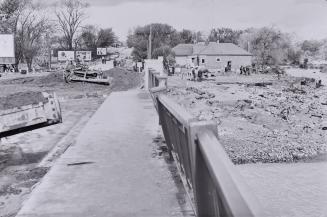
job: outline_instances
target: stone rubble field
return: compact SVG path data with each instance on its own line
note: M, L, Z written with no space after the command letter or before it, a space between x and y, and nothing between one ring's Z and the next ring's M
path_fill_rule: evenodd
M172 85L168 91L168 95L181 105L199 120L215 120L218 125L219 140L235 164L256 163L272 163L309 161L327 158L327 140L326 136L327 124L327 87L316 88L314 79L284 76L279 80L271 75L234 76L219 76L209 81L196 82L188 81L181 82L179 78L173 78L171 82L179 85Z

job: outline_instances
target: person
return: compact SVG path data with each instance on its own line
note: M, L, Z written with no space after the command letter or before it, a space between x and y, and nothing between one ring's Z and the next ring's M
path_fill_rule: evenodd
M69 83L71 79L71 77L73 74L73 69L75 68L74 65L73 61L68 61L67 65L66 66L64 77L66 83Z
M191 70L193 78L194 81L196 77L195 71L195 68L193 67L192 66Z
M198 72L198 81L202 81L203 71L203 69L199 69Z
M102 64L104 64L104 56L102 56L101 61L102 59Z

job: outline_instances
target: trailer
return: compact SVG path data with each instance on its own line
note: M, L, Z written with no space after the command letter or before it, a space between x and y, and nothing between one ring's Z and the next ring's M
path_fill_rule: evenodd
M60 105L59 101L55 93L51 93L41 92L44 98L41 102L25 105L4 110L0 110L0 138L11 136L20 133L44 127L55 124L62 123L62 117Z
M15 56L14 37L14 35L10 34L0 34L0 66L9 65L15 64L16 61Z

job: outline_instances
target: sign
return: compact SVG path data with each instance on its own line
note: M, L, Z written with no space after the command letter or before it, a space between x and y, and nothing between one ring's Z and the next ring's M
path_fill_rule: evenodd
M0 64L14 64L15 62L15 56L14 35L10 34L0 34Z
M58 61L73 61L75 59L75 55L74 51L58 51Z
M92 57L92 52L90 51L76 51L76 59L78 59L80 61L91 61Z
M97 54L98 56L102 56L107 55L107 49L105 48L97 48Z

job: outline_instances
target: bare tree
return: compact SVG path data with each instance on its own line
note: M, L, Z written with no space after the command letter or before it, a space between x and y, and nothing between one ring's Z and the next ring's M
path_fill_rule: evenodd
M16 34L17 30L18 23L22 13L23 13L25 9L31 2L31 0L5 0L0 3L0 14L4 15L6 19L3 21L1 21L1 27L4 29L1 29L3 32Z
M88 6L89 5L85 3L80 0L62 0L59 7L56 11L55 13L58 21L59 28L64 35L65 40L69 50L73 50L75 37L77 32L81 27L82 23L85 19L86 17L85 10Z
M26 6L25 10L21 13L20 18L17 25L17 29L16 38L18 47L16 48L19 55L16 57L20 60L25 60L27 64L29 70L31 71L34 58L39 55L42 48L44 39L47 33L51 30L51 26L46 16L43 12L41 6L36 4L31 3Z

